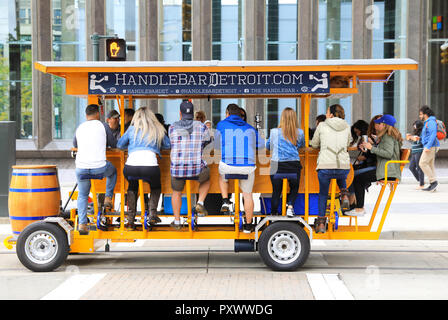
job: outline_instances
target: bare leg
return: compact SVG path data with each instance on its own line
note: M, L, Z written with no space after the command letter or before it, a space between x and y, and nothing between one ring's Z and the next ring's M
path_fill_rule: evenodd
M252 222L254 207L254 203L252 195L252 193L245 193L243 192L244 203L244 207L246 216L246 222L250 224Z
M208 180L199 185L199 197L198 201L203 203L204 202L209 190L210 186L210 180Z
M174 191L173 189L172 199L173 215L174 213L175 220L180 220L180 212L182 203L181 200L182 192Z
M221 192L222 197L223 199L228 198L228 182L226 182L223 180L221 175L219 175L219 185Z

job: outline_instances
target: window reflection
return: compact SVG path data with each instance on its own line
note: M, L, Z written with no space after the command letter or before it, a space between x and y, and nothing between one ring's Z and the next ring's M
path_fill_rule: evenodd
M403 24L406 25L406 14L407 0L374 0L374 10L378 21L372 27L373 43L372 58L377 59L402 58L406 58L406 27L403 28ZM387 83L376 83L372 84L372 107L371 111L372 117L376 115L385 113L394 115L397 120L399 128L404 130L406 122L405 103L405 83L405 73L398 71L392 76Z
M297 60L297 31L298 27L297 8L297 0L266 0L266 54L267 60ZM289 98L290 99L266 99L265 115L264 119L265 129L269 130L278 127L281 113L287 107L296 108L297 100Z
M320 60L331 59L352 59L352 0L319 0L319 34L318 57ZM351 116L352 100L351 96L343 99L318 99L318 114L325 114L328 107L333 104L338 103L344 107L346 116L346 120L348 123L352 122Z
M139 35L139 0L106 0L106 35L112 35L116 34L119 38L125 39L126 43L126 61L139 61L139 41L138 43ZM105 116L113 109L119 111L118 102L114 99L105 101ZM135 99L133 105L134 110L138 108L140 103L139 99ZM126 98L124 108L129 107L129 102Z
M429 105L435 113L438 118L444 121L448 121L448 109L445 104L448 100L448 66L441 63L441 51L440 46L445 43L448 38L448 28L446 28L448 12L448 2L441 0L432 0L430 3L428 20L431 23L429 33L428 54L428 76L427 87L429 98ZM434 22L436 22L438 17L442 17L442 23L441 28L433 27Z
M160 49L159 60L164 61L190 61L192 57L191 28L191 4L192 0L159 0L160 12L159 20L160 30L160 42L159 47ZM160 100L159 104L161 112L164 116L166 123L172 123L179 119L179 106L182 100Z
M16 137L19 139L33 139L32 109L32 64L31 41L31 0L0 1L0 121L8 120L16 122Z
M86 15L85 0L52 0L52 7L53 12L52 19L53 53L53 61L81 61L86 60ZM84 111L86 106L86 99L71 96L66 94L65 79L58 77L52 77L53 81L53 115L54 119L53 136L54 139L72 139L74 135L76 128L81 122L85 121Z
M213 0L212 5L212 60L241 60L243 53L243 29L242 22L243 0ZM235 103L242 107L242 99L214 99L212 102L212 122L214 126L220 121L225 118L225 110L230 103Z

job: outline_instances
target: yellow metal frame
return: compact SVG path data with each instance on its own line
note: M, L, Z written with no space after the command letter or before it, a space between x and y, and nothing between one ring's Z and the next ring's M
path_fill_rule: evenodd
M300 98L300 117L305 136L304 164L307 169L310 165L309 142L309 124L310 106L312 98L327 98L334 94L341 94L352 95L358 92L357 82L387 81L391 74L396 70L415 70L419 67L416 62L402 63L369 64L365 61L357 63L355 59L352 64L306 65L256 65L252 64L233 66L194 66L187 64L167 66L160 64L144 64L134 67L131 62L124 64L113 64L101 62L93 63L87 63L83 66L77 66L70 63L35 62L35 68L44 73L49 73L66 79L66 93L70 95L86 96L89 103L97 103L100 96L88 95L87 85L89 72L215 72L286 71L328 71L333 76L344 76L350 79L351 87L347 88L330 88L330 94L324 95L301 94L290 96L296 98ZM234 179L235 195L235 211L234 224L227 227L217 226L201 226L201 230L192 230L192 222L191 185L189 180L186 181L186 186L188 213L187 217L188 227L178 231L174 231L168 226L158 226L150 231L145 230L127 231L124 227L125 214L124 205L125 183L123 177L119 182L119 187L121 199L120 216L120 226L114 230L108 231L92 231L87 235L80 235L76 228L76 209L71 210L70 218L75 224L74 238L71 247L71 252L91 252L95 251L94 245L96 240L107 239L114 241L133 241L137 239L255 239L255 233L247 234L240 232L239 227L240 219L239 215L240 205L239 184L238 179ZM391 163L404 164L408 161L389 161L386 165L386 178L375 206L369 225L365 226L359 226L355 218L356 225L339 225L338 230L333 230L335 220L334 211L340 209L339 201L335 199L336 185L333 181L331 185L330 212L330 220L328 232L324 234L312 234L314 239L378 239L385 221L398 181L391 183L387 181L387 166ZM392 187L377 231L371 230L387 184ZM120 110L120 114L124 114L125 99L129 99L129 104L132 108L134 98L147 98L166 99L166 96L128 96L120 95L112 97L103 97L116 99ZM311 217L309 213L309 204L310 176L308 170L304 170L305 198L305 209L304 219L308 224ZM143 181L139 180L139 191L143 218L145 207L143 196ZM282 215L285 215L287 183L284 179L283 187ZM227 98L222 96L181 96L169 97L174 99L187 98ZM125 152L121 150L119 156L120 166L117 171L122 170L125 162ZM242 96L242 98L265 98L270 97L284 98L288 96L257 96ZM92 181L92 193L96 194L95 181ZM124 135L124 121L121 121L121 134ZM95 195L94 198L95 214L98 209Z

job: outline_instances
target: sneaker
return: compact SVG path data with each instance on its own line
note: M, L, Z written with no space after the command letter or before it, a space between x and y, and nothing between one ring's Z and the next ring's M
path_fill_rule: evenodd
M327 222L327 218L325 217L319 217L315 219L314 224L314 228L316 233L324 233L326 232Z
M425 188L424 185L420 185L416 187L416 190L423 190Z
M157 214L150 214L149 217L148 222L150 226L152 226L156 225L156 224L161 222L161 220L158 216Z
M195 212L196 212L198 217L203 217L207 215L208 215L208 213L205 207L202 205L198 203L197 203L195 207ZM221 209L222 211L222 208Z
M288 217L294 217L295 215L294 209L293 206L290 205L287 207L286 214Z
M367 212L363 209L362 211L357 211L356 209L352 209L354 210L347 211L343 213L344 215L351 216L364 216L366 213Z
M232 210L232 204L228 199L224 199L220 212L223 214L231 214Z
M104 207L110 210L114 209L113 208L112 198L107 196L106 196L104 200Z
M432 183L430 183L430 186L424 189L421 189L424 191L435 192L438 185L438 182L436 181Z
M89 233L89 228L87 224L79 224L78 226L78 230L81 236L82 235L88 235Z
M254 232L255 228L255 224L254 226L251 222L250 224L244 223L243 226L243 233L249 234L253 232Z
M176 230L181 230L183 226L182 223L176 224L175 221L174 219L173 222L169 225Z

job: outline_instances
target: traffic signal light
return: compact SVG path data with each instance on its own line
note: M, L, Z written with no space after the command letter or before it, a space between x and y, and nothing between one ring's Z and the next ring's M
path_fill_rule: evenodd
M441 62L443 64L448 64L448 48L444 48L446 49L441 49L441 59L442 57Z
M106 52L107 60L110 61L125 61L126 59L126 41L123 39L116 38L112 39L107 39L106 42Z

